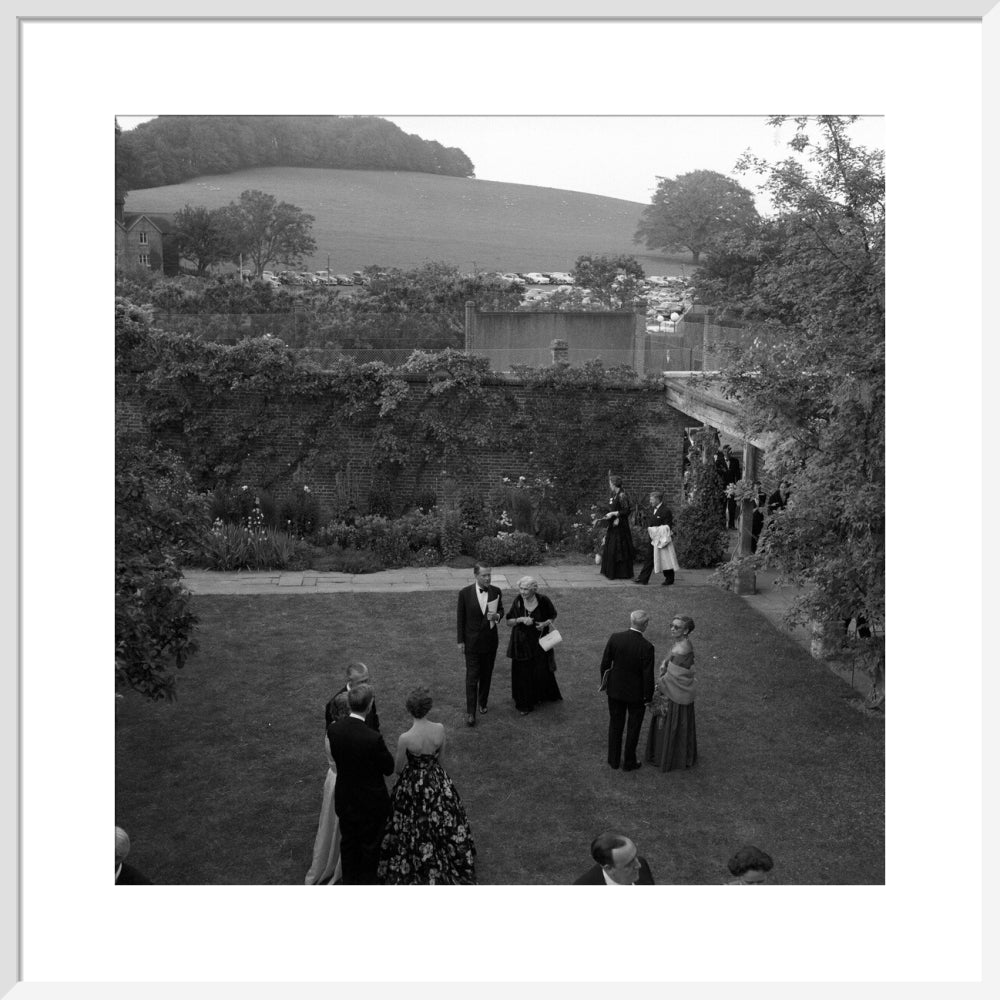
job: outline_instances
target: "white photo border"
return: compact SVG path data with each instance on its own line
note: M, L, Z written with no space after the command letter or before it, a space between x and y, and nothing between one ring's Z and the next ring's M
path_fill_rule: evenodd
M627 965L591 957L616 949L606 939L620 923L606 924L594 905L575 895L566 908L563 890L542 887L480 887L474 900L420 897L420 906L439 913L440 923L426 939L419 931L408 936L396 896L339 895L332 906L286 887L157 887L131 899L127 912L96 882L91 858L98 856L112 803L100 767L113 759L110 693L86 677L101 676L100 643L110 641L110 251L76 261L57 292L41 269L57 176L73 172L66 188L77 225L99 234L110 197L110 115L173 112L498 113L530 85L581 79L580 67L563 50L526 47L543 64L528 71L513 61L503 84L469 77L443 100L407 78L405 108L380 105L368 87L365 100L324 111L315 102L313 80L336 78L336 68L306 71L296 50L269 55L297 73L295 86L277 94L247 95L237 83L209 109L198 87L176 86L176 93L137 81L126 72L131 48L120 43L142 35L152 19L26 19L20 24L20 258L11 261L9 275L20 265L19 329L7 367L11 411L20 402L18 418L4 424L22 433L10 443L22 502L10 512L19 532L7 556L20 573L7 605L19 670L4 672L9 800L22 816L23 842L4 824L4 899L24 902L24 924L10 905L4 909L5 944L33 936L26 950L39 970L15 987L16 993L90 992L100 980L133 980L128 986L100 985L102 996L129 988L129 996L152 996L164 987L134 981L157 972L161 983L180 979L212 982L211 996L235 989L242 977L233 956L245 953L249 980L274 984L279 966L267 950L283 952L288 981L391 982L628 981L982 981L981 923L988 885L982 882L980 718L950 736L919 769L893 751L917 746L906 718L939 717L938 691L903 682L893 688L887 727L887 885L885 887L774 887L766 900L703 902L710 888L665 886L656 907L645 901L628 918ZM761 79L776 56L758 48L741 63L717 61L711 73L734 78L742 71L728 106L716 112L888 111L890 331L906 324L907 342L890 339L890 581L906 587L906 602L892 596L891 620L908 626L894 657L940 656L946 669L961 673L960 712L990 704L979 685L995 683L982 674L982 599L975 582L990 559L980 556L981 518L971 518L974 500L938 527L922 524L914 489L929 488L943 504L949 481L938 455L957 455L978 467L984 454L980 404L996 405L966 369L983 355L980 263L974 250L948 270L965 288L966 298L950 297L948 328L965 330L955 366L934 365L933 392L938 420L925 415L907 385L926 369L920 358L936 358L932 322L908 298L925 287L896 266L919 231L904 172L927 178L929 166L902 158L919 148L917 119L926 114L925 160L947 162L935 143L950 144L952 174L947 191L926 188L929 218L943 220L944 209L966 217L951 225L966 245L979 243L979 132L997 177L996 92L982 89L977 67L951 63L943 50L956 7L925 3L941 19L942 50L922 71L935 74L938 104L905 51L863 47L843 52L845 78L827 91L845 107L818 106L809 99L811 82L790 71L787 92L804 107L761 106ZM630 113L701 113L707 108L704 92L678 97L656 72L638 94L619 93ZM47 118L48 100L30 87L50 38L73 29L77 60L62 59L51 78L61 88L60 119ZM74 568L45 561L52 515L80 509L74 545L62 538L62 558L73 555ZM65 794L74 803L93 788L66 829L36 829L32 815L45 815L43 799ZM774 35L812 39L809 61L792 50L779 56L791 65L824 64L814 27L800 21L774 22ZM518 966L508 955L526 926L554 956L547 968L538 947L535 967ZM482 31L502 34L509 25L438 21L440 33L481 43ZM983 69L996 81L998 12L972 25L994 58L983 57ZM607 40L628 36L641 53L658 22L601 26ZM929 531L948 561L923 565L904 549ZM195 930L204 936L203 912L212 912L218 942L210 954L192 963ZM947 655L918 629L949 615L954 622ZM616 113L607 93L587 96L567 113ZM20 723L48 714L52 728L15 743ZM56 170L44 131L58 129L69 149ZM235 59L234 51L219 49L200 71L206 78ZM898 895L925 917L926 931L914 926L913 915L893 910L889 896ZM773 928L750 945L736 936L739 928L763 922ZM213 24L184 18L192 51ZM199 63L173 56L170 71L189 81ZM886 33L886 25L859 21L853 39ZM12 986L32 969L17 957L4 983ZM118 92L107 89L108 62L123 66ZM895 562L916 570L920 586L906 586ZM108 141L92 139L94 117L107 120ZM72 426L52 435L46 420L66 419L72 407ZM52 631L75 633L75 644L53 645ZM406 65L405 48L393 48L392 72ZM911 84L908 109L898 96L901 79ZM904 35L911 20L892 21L890 33ZM297 33L320 31L323 21L296 26ZM274 38L287 38L281 22L268 23ZM997 221L995 193L982 206ZM289 943L293 906L302 916ZM837 35L838 20L823 23L828 38ZM560 27L566 40L578 30L570 20ZM965 490L979 486L974 473L962 477ZM395 35L393 20L378 25L383 35ZM701 26L693 21L675 27L676 35ZM716 21L710 31L724 37L728 24ZM240 983L240 995L266 988ZM419 25L406 21L410 37L419 38ZM636 58L637 78L650 68ZM953 373L952 385L941 385L941 374ZM537 39L544 25L527 26Z

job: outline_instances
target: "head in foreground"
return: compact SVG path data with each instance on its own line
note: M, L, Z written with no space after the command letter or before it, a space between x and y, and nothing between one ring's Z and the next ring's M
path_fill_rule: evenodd
M601 866L607 876L613 881L620 884L633 884L639 879L640 867L636 845L629 838L617 833L607 832L598 836L591 844L591 855L595 862Z

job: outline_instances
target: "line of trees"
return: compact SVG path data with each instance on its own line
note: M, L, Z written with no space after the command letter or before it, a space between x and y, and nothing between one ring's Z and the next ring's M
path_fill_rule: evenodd
M262 166L275 166L410 171L465 177L474 177L474 164L462 150L406 133L391 122L376 117L302 116L162 116L119 135L116 128L116 166L124 179L126 191L179 183L205 174L222 174Z

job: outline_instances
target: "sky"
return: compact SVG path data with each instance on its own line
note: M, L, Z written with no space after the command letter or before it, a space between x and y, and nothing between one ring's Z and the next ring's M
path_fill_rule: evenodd
M786 145L794 130L788 125L780 129L768 125L764 117L706 116L603 116L489 116L403 117L385 116L406 132L463 150L473 162L477 179L564 189L614 197L647 204L656 188L657 176L672 177L697 169L715 170L754 190L756 179L733 170L737 160L747 148L765 159L776 160L791 154ZM885 149L884 118L860 118L851 131L858 144ZM119 125L126 130L154 116L118 116ZM758 207L766 211L766 204L758 198Z

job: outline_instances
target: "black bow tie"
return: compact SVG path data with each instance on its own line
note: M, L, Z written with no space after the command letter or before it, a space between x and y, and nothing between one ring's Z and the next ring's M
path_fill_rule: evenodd
M479 592L484 594L488 594L488 589L479 588Z

